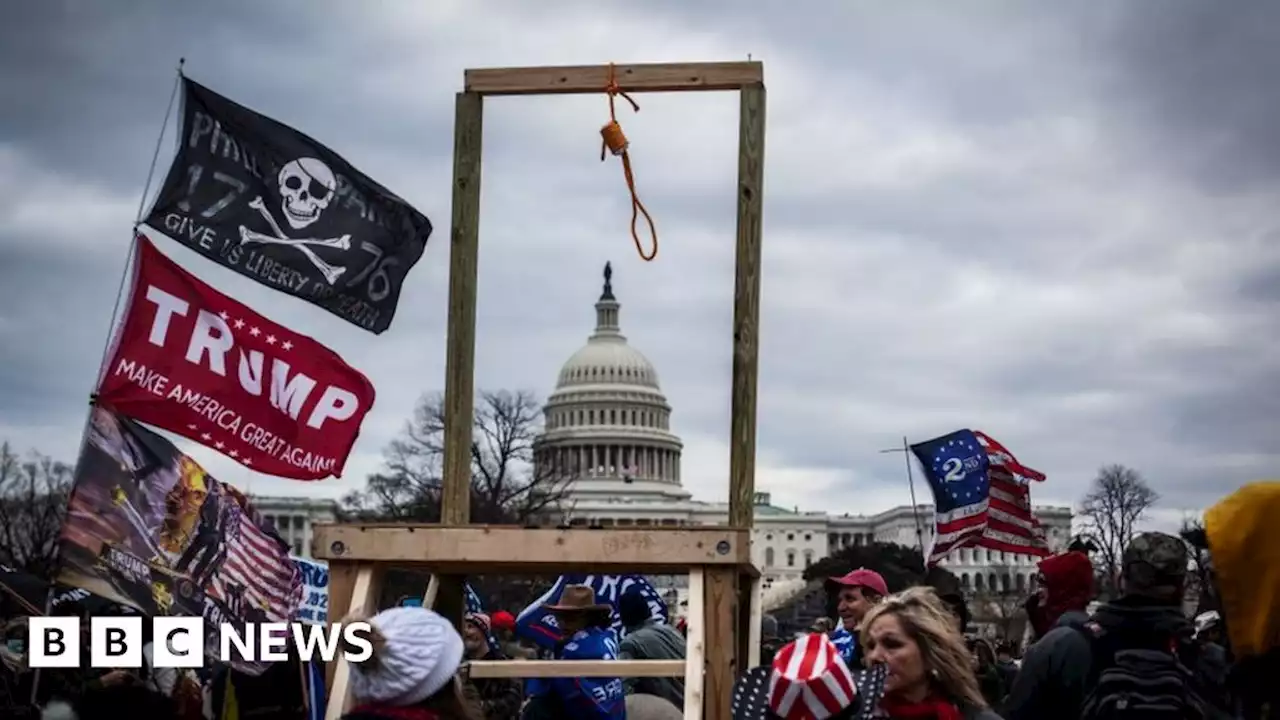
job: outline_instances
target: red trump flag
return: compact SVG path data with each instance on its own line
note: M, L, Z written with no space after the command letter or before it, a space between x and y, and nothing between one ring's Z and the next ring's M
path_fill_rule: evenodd
M255 470L287 478L313 480L340 476L363 419L376 399L371 382L329 348L269 320L197 279L160 252L146 237L139 235L129 305L97 394L98 403L125 416L160 427L211 447Z

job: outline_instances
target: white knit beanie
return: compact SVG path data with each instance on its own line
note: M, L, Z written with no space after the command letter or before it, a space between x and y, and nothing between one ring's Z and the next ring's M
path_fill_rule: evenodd
M402 707L416 704L437 693L451 681L462 661L464 650L463 640L451 623L433 611L418 607L397 607L380 612L369 621L383 637L385 645L376 649L370 661L352 665L351 681L353 694L361 700Z

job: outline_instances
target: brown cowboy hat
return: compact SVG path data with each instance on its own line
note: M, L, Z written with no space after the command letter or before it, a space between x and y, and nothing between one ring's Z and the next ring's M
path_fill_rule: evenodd
M561 594L558 603L546 606L547 610L553 613L612 613L612 606L595 602L595 592L591 587L584 585L566 585Z

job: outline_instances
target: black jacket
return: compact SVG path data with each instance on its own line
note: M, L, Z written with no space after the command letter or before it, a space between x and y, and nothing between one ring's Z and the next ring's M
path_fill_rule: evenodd
M1007 720L1074 720L1078 718L1090 684L1100 669L1094 663L1095 642L1079 619L1064 616L1053 630L1029 649L1004 707L1004 715ZM1193 626L1177 606L1152 604L1147 598L1129 596L1101 606L1092 618L1107 639L1108 646L1129 647L1160 646L1172 639L1178 642L1180 659L1195 673L1198 694L1219 708L1226 707L1225 693L1211 659L1202 656L1192 638Z
M1091 645L1081 628L1089 619L1085 613L1072 611L1063 614L1050 631L1028 648L1002 709L1005 720L1076 720L1083 702L1090 665Z

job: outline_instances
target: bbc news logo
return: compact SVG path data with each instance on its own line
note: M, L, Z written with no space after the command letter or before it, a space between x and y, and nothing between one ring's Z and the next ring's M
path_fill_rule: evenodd
M366 621L324 626L295 623L249 623L242 626L224 624L218 627L217 659L223 663L284 661L290 659L290 645L302 661L319 660L330 663L339 656L352 663L364 662L372 656L371 627ZM143 666L144 619L140 617L92 617L89 624L88 645L90 666L96 668L139 668ZM152 622L152 666L162 668L199 668L205 664L207 635L205 621L199 617L153 617ZM34 617L29 618L28 665L33 668L75 668L81 665L81 622L79 617ZM355 651L340 650L347 644Z

